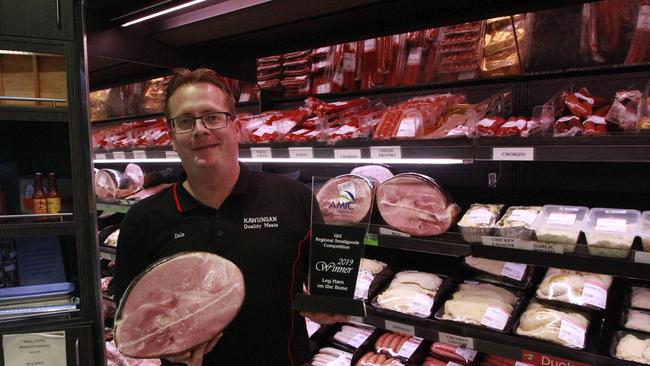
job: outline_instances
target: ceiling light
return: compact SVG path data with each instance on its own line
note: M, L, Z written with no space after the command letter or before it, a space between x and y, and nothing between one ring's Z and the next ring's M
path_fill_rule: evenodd
M152 14L127 22L121 25L123 27L127 27L134 24L138 23L157 17L188 7L192 6L196 4L204 2L206 0L194 0L189 2L172 7Z

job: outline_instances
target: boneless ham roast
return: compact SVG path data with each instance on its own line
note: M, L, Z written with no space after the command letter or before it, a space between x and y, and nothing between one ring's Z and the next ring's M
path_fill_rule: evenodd
M120 304L115 321L114 337L117 347L124 355L135 358L157 358L186 351L215 338L236 316L244 300L245 289L243 276L238 267L228 260L213 254L202 252L187 252L164 258L150 266L129 285Z
M374 190L374 185L369 179L362 176L350 174L338 176L328 181L319 191L316 196L321 211L325 222L329 224L334 223L361 223L371 213Z
M451 199L447 193L442 189L436 181L429 177L414 173L403 173L395 176L383 182L378 188L376 194L376 201L377 207L383 219L390 225L406 233L417 236L427 236L438 235L447 231L456 220L460 209Z

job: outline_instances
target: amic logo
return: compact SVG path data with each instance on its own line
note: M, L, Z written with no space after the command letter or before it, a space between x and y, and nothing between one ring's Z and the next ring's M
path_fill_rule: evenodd
M329 208L353 210L351 206L356 200L354 195L349 191L344 191L337 195L335 199L330 202Z

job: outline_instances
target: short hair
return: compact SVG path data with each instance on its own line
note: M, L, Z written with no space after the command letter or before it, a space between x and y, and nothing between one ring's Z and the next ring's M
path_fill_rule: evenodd
M199 68L194 70L190 70L186 68L180 68L178 69L174 69L172 77L167 86L167 90L165 98L165 115L168 121L171 117L171 114L169 108L169 100L176 90L182 86L189 84L201 83L203 82L213 84L225 93L228 101L229 112L230 112L234 115L236 114L234 97L228 85L222 76L215 71L207 68Z

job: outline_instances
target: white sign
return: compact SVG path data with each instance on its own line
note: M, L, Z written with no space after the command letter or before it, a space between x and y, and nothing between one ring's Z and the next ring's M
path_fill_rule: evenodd
M314 158L313 149L314 148L308 147L290 147L289 150L289 157L292 159L312 159Z
M515 366L534 366L531 364L525 363L520 361L516 361L515 364Z
M334 158L337 159L361 159L361 149L335 149L334 152Z
M564 247L558 244L524 240L513 238L492 237L486 236L482 236L482 243L489 246L534 251L540 252L562 254L564 251Z
M375 146L370 148L370 154L372 159L401 159L401 147L397 146Z
M396 333L403 334L411 336L415 336L415 329L413 326L386 320L385 323L385 329Z
M179 157L176 151L165 151L165 158L168 159L178 159Z
M398 356L400 356L406 359L409 359L418 348L422 342L424 338L416 337L412 337L406 341L398 351Z
M95 156L95 160L104 160L106 159L106 155L102 153L96 153Z
M560 225L567 226L574 225L577 215L572 213L568 213L554 212L549 215L547 219L547 224L556 225Z
M600 218L596 220L596 231L603 231L622 232L626 232L627 228L626 227L626 219L616 218Z
M511 161L534 161L534 148L530 147L520 148L509 147L507 148L493 148L492 160Z
M388 229L389 228L380 227L379 232L381 235L385 235L403 237L410 237L410 235L409 234L394 230Z
M650 264L650 252L647 252L635 251L634 260L634 262L639 263Z
M604 309L606 308L607 295L607 291L602 284L592 281L586 281L583 288L582 296L582 300L584 304L592 305L599 308Z
M502 276L514 279L518 281L521 281L524 275L527 268L526 264L506 262L502 270L501 274Z
M494 329L503 330L507 324L510 314L503 309L497 306L493 305L489 305L486 310L481 320L481 324Z
M409 313L420 315L427 317L431 314L431 309L434 303L434 299L427 295L418 293L414 295L409 308Z
M252 158L264 159L268 159L272 158L271 148L269 147L263 147L261 148L252 148L250 149Z
M474 350L468 348L462 347L458 347L455 351L456 354L462 357L466 360L467 363L471 363L475 358L476 357L478 352Z
M439 332L439 340L440 342L462 347L469 348L474 348L474 342L473 338L464 337L450 334L442 332Z
M571 345L579 348L583 348L584 346L586 329L580 325L570 320L566 319L562 319L558 338L566 342Z
M133 152L135 160L136 159L146 159L146 152L142 150L137 150Z
M512 221L516 221L523 222L529 225L531 225L537 217L538 213L520 209L517 209L513 210L510 216L510 220Z
M360 331L362 332L358 333L351 338L347 343L351 346L355 348L359 348L368 338L370 336L370 332L366 331Z
M114 151L113 154L114 159L125 159L126 157L124 152L120 151Z
M60 330L60 332L44 333L18 334L8 334L2 336L2 347L4 355L4 366L30 366L34 365L49 366L67 366L66 355L65 332Z

